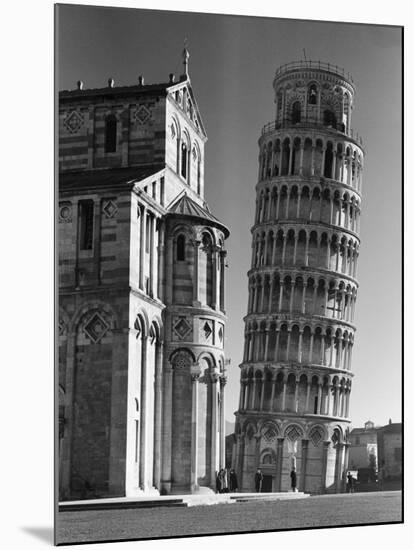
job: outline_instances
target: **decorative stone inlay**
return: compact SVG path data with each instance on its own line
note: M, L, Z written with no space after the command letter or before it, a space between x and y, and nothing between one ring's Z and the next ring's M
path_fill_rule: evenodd
M134 325L134 329L135 329L137 334L136 335L137 339L141 334L142 330L141 328L141 325L138 319L136 319Z
M322 440L323 438L323 436L320 429L316 428L317 429L313 429L310 434L310 438L314 446L318 446Z
M223 339L224 333L223 328L221 325L218 332L218 335L220 343L224 342L223 341Z
M171 129L171 137L174 139L176 137L176 133L175 126L172 122L170 129Z
M209 321L206 321L203 326L203 330L204 334L206 340L209 340L213 332L212 325Z
M268 442L271 442L275 440L277 435L275 430L272 428L270 427L266 429L263 435L264 439Z
M177 321L173 327L173 330L178 337L182 340L190 333L192 328L190 324L186 319L185 317L179 317L178 321Z
M173 365L175 369L185 369L190 368L191 364L191 359L188 353L184 352L186 351L181 351L176 354L173 359Z
M62 203L59 208L59 223L71 223L72 221L72 210L71 203Z
M77 133L82 126L84 122L83 116L77 111L73 111L65 118L64 123L64 125L69 132L73 134Z
M146 124L151 118L151 112L149 108L147 106L143 105L139 105L135 113L135 118L138 123L142 125Z
M291 441L294 442L301 438L302 434L300 430L295 426L291 426L286 433L286 437Z
M103 206L102 210L106 217L107 218L113 218L116 214L118 210L117 206L115 201L109 199Z
M339 437L336 431L334 431L334 432L331 439L334 447L335 446L339 443Z
M63 336L65 332L65 325L61 318L60 320L59 318L58 328L59 332L59 336Z
M156 338L156 332L153 326L151 326L150 333L149 332L150 340L150 341L151 346L154 342Z
M97 343L103 338L107 331L108 331L109 327L103 318L98 314L100 313L95 313L92 317L86 324L84 327L84 333L93 343Z

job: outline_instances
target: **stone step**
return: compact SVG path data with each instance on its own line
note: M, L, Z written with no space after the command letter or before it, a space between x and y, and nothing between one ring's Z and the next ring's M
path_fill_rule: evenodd
M59 503L59 512L95 510L103 510L108 509L112 510L121 509L158 508L163 507L187 507L187 504L181 499L168 499L159 498L155 499L129 500L120 499L108 500L103 502L98 500L85 502L80 501L64 503Z

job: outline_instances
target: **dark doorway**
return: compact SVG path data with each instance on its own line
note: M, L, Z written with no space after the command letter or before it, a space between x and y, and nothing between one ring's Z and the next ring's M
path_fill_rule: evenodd
M273 477L270 475L264 475L263 477L262 488L262 492L272 492L272 487Z

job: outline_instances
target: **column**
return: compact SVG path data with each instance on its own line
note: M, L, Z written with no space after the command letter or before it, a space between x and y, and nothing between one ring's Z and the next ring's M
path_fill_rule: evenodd
M331 175L332 179L336 179L336 165L337 153L335 149L333 152L332 173Z
M194 244L194 272L193 278L194 276L193 285L193 306L197 306L200 302L199 297L199 248L201 244L201 241L195 239Z
M220 251L220 309L224 314L225 312L225 260L227 253L228 252L224 250Z
M326 492L326 480L327 464L328 454L330 443L330 441L324 441L323 444L323 450L322 465L321 486L321 491L322 493Z
M279 219L279 215L280 197L280 192L278 192L276 198L276 209L275 220L277 220Z
M314 176L315 174L315 147L316 146L312 145L311 154L311 176Z
M318 385L318 391L317 402L318 400L317 407L317 414L319 415L321 414L322 396L322 385L320 382Z
M300 364L302 361L302 350L303 334L303 330L301 327L299 330L299 338L298 351L298 355L297 359Z
M302 450L301 455L302 459L301 464L300 488L301 492L306 490L306 472L307 466L308 452L308 448L309 440L303 439L302 440Z
M296 261L297 247L298 237L296 234L294 237L294 246L293 261L293 265L296 265Z
M277 361L278 359L279 345L280 333L280 329L278 328L276 328L276 340L274 357L274 361Z
M342 478L342 466L344 450L344 443L341 442L337 444L336 452L335 469L335 489L336 493L341 492Z
M276 470L276 476L275 482L276 488L276 492L281 492L282 482L282 476L283 454L283 448L284 438L278 438L277 441L277 447Z
M316 307L317 289L317 282L315 279L314 283L314 287L313 296L312 300L313 300L312 308L312 312L313 314L317 314Z
M164 384L163 399L162 414L163 418L162 429L162 468L161 487L169 493L171 488L171 443L172 407L172 382L173 372L169 362L164 362L163 379Z
M198 426L197 420L198 414L198 383L200 372L194 371L191 374L192 400L192 407L191 426L192 430L191 441L191 490L194 491L197 489L198 483Z
M321 176L324 176L325 165L326 151L326 146L323 146L322 153L321 173Z
M305 281L303 281L302 298L302 308L301 313L305 313L306 306L306 302L305 300L306 296L307 282Z
M283 384L282 402L282 411L286 410L285 409L286 393L287 381L284 377Z
M268 313L270 314L272 310L273 297L274 289L274 276L272 273L270 276L270 289L269 294Z
M309 236L307 235L306 234L305 252L305 266L308 266L309 264Z
M276 376L274 375L272 379L272 386L270 404L270 410L274 410L274 401L276 382Z
M333 355L335 340L335 339L332 335L330 338L330 355L329 366L332 367Z
M150 290L150 296L155 298L155 244L156 220L154 215L151 215L150 218L150 282L149 286Z
M313 357L313 351L314 335L312 331L311 334L310 341L309 358L309 362L312 363Z
M273 240L272 251L271 265L273 265L275 264L276 246L276 242L277 238L276 232L274 232L274 236Z
M144 291L144 269L145 257L146 235L146 218L147 214L145 205L141 204L140 207L140 248L139 281L139 288Z
M166 269L165 286L165 296L166 304L168 305L172 303L173 295L173 239L168 236L166 244L166 252L167 250L166 257L167 255L165 271Z
M219 292L220 288L218 281L219 262L218 259L218 247L213 246L212 250L213 274L213 296L212 305L213 309L217 310L219 308L220 300Z
M301 140L300 158L299 173L300 176L304 175L303 174L303 165L304 147L304 140Z
M283 280L280 280L279 289L279 296L278 311L281 312L282 308L282 304L283 292L284 284Z
M287 332L288 332L287 345L286 356L286 360L289 361L290 356L290 352L291 334L291 327L288 327Z
M291 314L293 309L294 289L295 285L295 281L292 280L291 283L291 293L290 295L289 310Z
M243 465L244 457L245 439L245 435L241 434L237 436L237 464L236 469L239 488L239 491L242 491L243 485Z
M281 262L283 266L285 262L285 254L287 238L287 234L283 236L283 241L282 254L282 258Z
M299 380L300 379L296 378L295 383L295 390L294 403L295 411L297 414L298 410L298 396L299 384Z
M160 490L161 464L161 437L162 405L162 376L163 354L163 342L159 341L156 345L155 379L154 384L154 407L155 415L154 438L154 460L153 469L154 475L153 486Z
M217 461L217 389L218 373L211 373L210 377L211 381L211 448L211 486L215 486L216 479Z
M270 330L271 329L267 328L265 330L265 344L264 357L264 361L269 361L268 356L269 338L269 334Z
M331 392L332 386L330 381L328 384L327 398L325 414L331 416L331 410L330 412L331 406Z
M220 378L219 382L220 386L220 426L219 443L220 449L219 453L220 457L220 468L225 468L226 459L225 452L225 387L227 380L226 376L223 374Z
M307 390L306 399L305 412L308 413L309 411L310 392L311 388L311 382L308 381L307 384Z
M147 432L146 424L148 419L147 416L147 346L148 337L143 335L142 339L141 364L141 388L140 411L140 424L141 428L140 433L140 453L139 476L139 484L142 490L147 489L146 476L146 430Z
M302 189L300 187L298 190L298 202L296 216L298 218L300 217L300 213L301 199L301 193Z
M264 403L265 385L265 380L264 376L261 380L261 395L259 409L261 411L263 411L264 407Z
M159 230L158 253L158 286L157 295L161 301L164 301L164 264L165 257L164 259L165 241L165 227L164 222L161 218L159 221Z
M242 410L243 408L244 400L245 382L245 381L243 377L240 381L240 386L239 405L239 410Z
M292 140L290 143L289 154L288 174L288 175L292 175L292 171L293 157L294 144Z

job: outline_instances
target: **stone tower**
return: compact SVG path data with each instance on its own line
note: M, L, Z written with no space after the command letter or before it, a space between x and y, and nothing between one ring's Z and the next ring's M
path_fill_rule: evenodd
M249 285L248 311L245 320L245 343L241 374L240 402L236 418L237 441L234 462L243 490L253 490L255 469L260 467L264 475L263 491L287 491L290 487L290 471L295 465L299 489L313 493L341 491L347 464L349 402L352 382L351 361L355 330L354 313L358 286L356 272L360 244L359 231L361 200L361 179L364 153L359 139L350 128L355 89L352 78L336 66L319 62L292 62L277 69L273 84L276 108L275 120L264 126L259 141L259 174L256 189L256 211L252 234L252 263L248 273Z
M80 81L76 89L59 93L59 357L59 498L70 499L160 493L183 493L215 489L215 473L224 463L224 363L225 312L224 307L225 242L229 230L213 216L204 198L204 148L207 138L188 72L188 51L183 51L183 73L177 82L172 74L161 84L146 84L141 76L134 85L117 86L111 78L102 88L85 89Z

